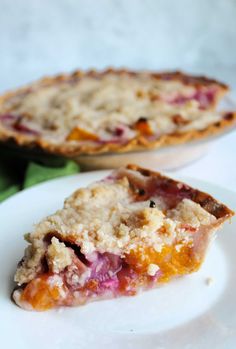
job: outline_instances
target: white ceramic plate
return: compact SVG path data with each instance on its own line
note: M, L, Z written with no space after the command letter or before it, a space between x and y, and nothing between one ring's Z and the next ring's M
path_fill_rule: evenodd
M68 308L40 313L23 311L10 301L10 294L13 286L12 281L17 262L22 256L23 250L26 244L23 240L23 234L31 230L33 225L46 215L61 207L65 197L71 194L74 190L106 175L108 171L100 171L81 174L47 182L22 192L9 199L0 206L0 334L1 348L33 349L65 349L111 348L180 349L203 349L207 348L222 349L236 349L236 255L235 251L236 241L236 221L232 219L232 224L226 224L219 233L208 254L206 261L199 272L178 280L154 290L146 292L137 296L99 302L76 308ZM208 183L180 177L185 181L201 189L209 192L232 208L236 208L236 194ZM212 278L212 284L207 284L207 278Z

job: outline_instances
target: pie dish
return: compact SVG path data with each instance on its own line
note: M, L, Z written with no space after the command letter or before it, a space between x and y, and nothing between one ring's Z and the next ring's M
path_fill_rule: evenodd
M164 176L159 173L140 168L134 164L114 171L106 178L87 187L79 189L66 200L63 208L40 222L32 233L25 235L29 244L15 274L15 281L18 285L13 292L13 299L21 307L28 310L44 310L61 306L76 306L92 301L123 296L135 295L139 291L155 287L172 279L198 270L204 259L206 251L218 228L233 215L232 211L209 195L187 185Z
M104 154L114 152L118 153L151 149L184 143L219 133L236 123L236 112L215 112L216 105L228 90L227 86L219 82L203 77L195 77L178 72L168 73L135 72L123 70L114 70L110 69L102 72L91 71L87 72L78 71L72 74L47 78L15 91L5 94L0 99L0 141L31 148L38 148L49 153L71 157L75 157L85 154Z

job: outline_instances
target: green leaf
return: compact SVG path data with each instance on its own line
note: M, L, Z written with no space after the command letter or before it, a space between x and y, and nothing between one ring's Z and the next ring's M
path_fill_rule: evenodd
M0 195L0 202L6 199L12 195L16 193L20 190L20 186L18 185L13 185L3 190L1 190Z
M29 163L25 173L25 177L23 185L23 188L27 188L39 183L52 179L73 174L78 173L80 169L78 164L71 160L67 160L64 166L62 167L49 167L43 166L33 162Z

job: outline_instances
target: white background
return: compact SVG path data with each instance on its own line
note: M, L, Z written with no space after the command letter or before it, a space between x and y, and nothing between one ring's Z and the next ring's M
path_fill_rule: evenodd
M132 68L161 69L183 69L191 72L202 73L218 78L230 84L236 91L236 0L51 0L0 0L0 92L31 81L46 74L91 67L102 68L109 66L124 66ZM225 185L236 190L236 134L235 132L215 142L207 155L196 163L182 169L181 173Z

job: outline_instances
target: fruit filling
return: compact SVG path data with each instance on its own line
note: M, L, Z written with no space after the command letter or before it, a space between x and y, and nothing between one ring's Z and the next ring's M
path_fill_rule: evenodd
M172 98L167 98L167 102L174 104L179 105L183 104L192 100L195 100L198 104L200 109L205 109L210 107L215 101L217 92L216 89L198 89L200 90L196 90L193 94L189 95L182 95L180 94L176 95Z
M11 128L11 129L20 133L29 135L30 136L39 136L40 134L40 132L39 132L33 128L28 124L27 125L27 121L23 121L24 117L22 116L10 114L2 114L4 115L0 115L0 120L6 127Z
M145 247L140 246L124 256L119 256L109 253L93 253L86 257L81 254L79 247L74 248L66 246L71 244L60 242L56 237L52 237L46 256L47 265L45 269L45 260L42 268L43 272L25 286L21 292L19 300L27 308L41 311L60 306L70 306L79 305L100 298L113 298L120 295L131 296L136 294L141 288L151 288L162 282L167 282L170 278L179 276L183 274L192 272L198 269L201 264L194 257L194 250L192 245L179 248L177 244L163 247L159 252L152 247ZM70 264L61 270L56 265L57 262L55 254L51 261L50 249L59 249L59 247L65 247L70 257ZM196 229L188 225L187 229L190 235L196 233Z

